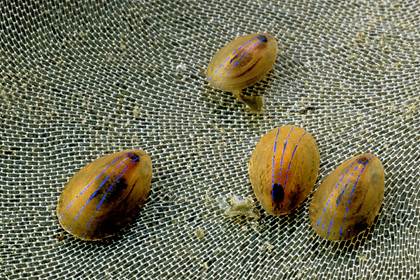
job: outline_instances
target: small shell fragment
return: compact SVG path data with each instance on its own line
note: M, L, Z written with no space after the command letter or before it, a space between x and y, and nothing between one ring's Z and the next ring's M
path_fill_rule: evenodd
M231 204L228 208L227 206L224 214L232 218L234 217L241 216L247 218L258 220L260 217L260 215L253 202L251 198L243 198L236 196L232 196L230 199Z
M303 129L295 126L286 126L273 129L260 139L252 155L249 165L250 178L255 195L260 202L263 208L271 215L278 215L290 213L311 193L318 175L319 163L320 159L318 149L315 141L310 134Z
M260 81L269 71L273 66L276 59L278 46L276 40L269 34L259 33L261 34L251 34L241 37L230 42L214 55L209 64L207 70L207 80L215 88L225 91L233 92L235 96L251 106L258 105L251 102L256 102L252 97L241 94L240 91Z
M69 181L65 187L58 201L57 214L60 224L66 231L83 240L97 240L112 236L125 227L137 214L144 203L149 191L152 174L152 162L146 152L139 150L128 150L105 156L95 160L76 173Z
M384 194L384 170L382 164L378 158L371 154L360 154L346 161L338 167L329 175L325 179L316 191L311 202L309 212L309 216L312 226L318 234L324 238L337 241L350 239L367 229L368 226L372 224L380 208Z

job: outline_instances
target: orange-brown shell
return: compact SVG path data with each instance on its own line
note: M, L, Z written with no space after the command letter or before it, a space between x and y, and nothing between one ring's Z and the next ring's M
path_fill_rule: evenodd
M114 235L128 224L136 215L144 203L149 191L152 173L152 165L150 157L142 150L127 150L99 158L89 164L76 173L69 181L65 187L58 201L57 214L60 223L64 229L75 236L84 240L97 240Z
M277 43L272 35L261 33L247 35L234 40L225 46L212 57L207 69L207 80L213 87L230 92L240 90L250 86L260 81L269 71L273 67L277 54Z
M263 208L271 215L277 215L289 213L297 207L312 191L318 174L319 166L319 152L315 141L310 134L303 129L295 126L286 126L274 129L261 138L256 147L252 155L249 165L250 178L255 195L260 202Z
M384 194L384 172L382 164L378 158L371 154L360 154L346 161L342 164L329 175L325 179L316 191L311 202L309 214L311 225L319 235L329 240L346 240L354 237L371 225L380 208Z

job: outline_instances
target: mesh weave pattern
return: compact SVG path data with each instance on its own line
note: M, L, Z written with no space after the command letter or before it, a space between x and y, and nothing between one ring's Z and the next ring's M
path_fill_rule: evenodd
M266 1L262 0L204 1L145 1L2 1L0 11L0 279L414 279L420 279L420 53L420 7L417 1ZM248 181L247 165L256 143L268 131L281 125L298 125L307 130L317 141L321 158L320 174L315 187L344 160L363 152L373 153L381 159L386 173L385 197L379 214L373 226L353 240L339 243L326 241L316 235L310 225L308 214L310 197L294 212L287 216L275 217L267 215L258 204ZM100 156L126 149L142 148L151 155L154 167L151 191L145 206L132 224L115 238L93 243L80 241L65 233L62 238L55 238L63 232L55 215L57 200L65 184L80 168ZM202 74L213 54L236 36L267 31L276 38L281 48L274 67L265 80L246 90L264 96L264 108L261 114L250 113L233 95L209 87ZM231 196L251 197L262 216L259 220L227 217L222 206Z

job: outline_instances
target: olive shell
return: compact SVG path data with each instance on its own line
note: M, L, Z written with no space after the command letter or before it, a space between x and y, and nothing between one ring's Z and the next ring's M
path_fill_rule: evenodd
M371 154L360 154L346 161L325 178L325 179L316 191L310 204L309 215L312 226L319 235L329 240L346 240L354 237L371 225L380 208L384 194L384 172L382 164L378 158Z
M250 180L255 194L264 209L271 215L278 215L290 213L306 198L307 198L313 189L318 174L320 158L316 143L312 136L303 129L295 126L287 126L273 129L260 139L253 153L249 164Z
M261 33L247 35L234 40L225 46L212 57L207 69L207 80L212 86L221 90L230 92L240 90L250 86L260 81L269 71L273 67L277 54L277 43L272 35Z
M76 173L69 181L65 187L58 201L57 214L61 226L67 231L75 236L84 240L96 240L112 236L125 227L138 213L145 201L149 191L152 174L152 161L145 151L138 150L126 150L96 159Z

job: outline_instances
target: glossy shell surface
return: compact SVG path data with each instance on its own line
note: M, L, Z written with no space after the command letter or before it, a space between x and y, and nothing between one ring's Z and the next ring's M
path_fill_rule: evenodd
M142 150L127 150L99 158L89 164L76 173L69 181L65 187L58 201L57 214L60 223L64 229L75 236L84 240L96 240L115 235L119 231L125 227L138 213L145 201L149 191L152 174L152 163L150 157Z
M384 172L382 164L378 158L371 154L361 154L346 161L328 175L316 191L311 202L309 214L311 225L319 235L329 240L346 240L354 237L371 225L380 208L384 194Z
M292 211L307 198L313 189L318 174L320 158L316 143L312 136L303 129L295 126L286 126L273 129L260 139L252 155L249 165L250 178L254 193L264 209L271 215L277 215L290 213Z
M260 81L269 71L273 67L277 54L277 42L271 35L262 33L260 34L252 34L241 37L229 43L213 56L207 68L207 80L212 86L221 90L230 92L240 90L250 86Z

